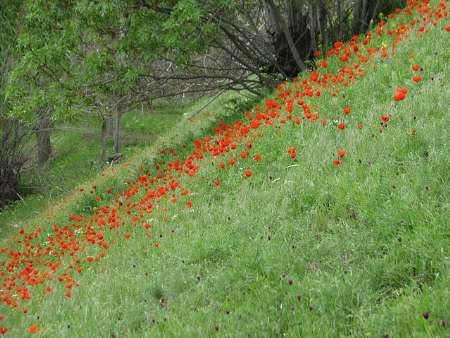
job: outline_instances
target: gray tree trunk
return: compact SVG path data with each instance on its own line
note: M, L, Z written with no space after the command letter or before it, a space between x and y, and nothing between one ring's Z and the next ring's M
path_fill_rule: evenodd
M114 151L115 155L119 155L121 151L121 123L122 113L121 108L117 107L116 111L114 127L114 133L113 137L114 145Z
M295 45L294 41L287 25L278 8L275 4L273 0L266 0L267 5L268 4L270 11L273 16L275 23L283 33L289 46L289 48L295 61L297 65L302 71L306 71L306 67L301 59L300 55Z
M36 128L37 148L37 158L38 166L43 167L49 160L52 153L51 138L51 121L48 110L41 110L38 114L38 119Z
M106 162L107 156L107 142L108 134L107 121L108 121L107 117L103 117L102 119L101 132L101 162L102 164Z

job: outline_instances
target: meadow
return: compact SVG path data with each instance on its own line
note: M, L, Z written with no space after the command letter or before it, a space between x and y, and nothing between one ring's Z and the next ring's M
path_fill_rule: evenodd
M150 146L134 151L125 161L86 181L74 177L65 192L36 214L7 212L7 222L20 225L4 238L0 252L1 331L9 336L78 337L384 337L447 337L450 333L450 226L449 77L450 28L446 1L412 2L405 8L393 13L365 36L355 36L350 42L336 42L326 55L318 56L317 69L299 76L294 81L281 83L268 97L241 115L223 108L225 102L216 102L218 113L210 113L214 106L192 118L179 114Z

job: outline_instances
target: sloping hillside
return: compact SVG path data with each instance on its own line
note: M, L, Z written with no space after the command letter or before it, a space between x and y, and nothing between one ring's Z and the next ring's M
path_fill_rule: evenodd
M249 337L446 337L450 334L449 187L449 58L450 32L447 2L409 2L410 6L394 14L366 36L356 37L349 43L336 43L315 70L290 83L282 83L271 96L237 122L230 117L207 134L174 148L162 149L158 159L142 158L138 171L122 171L96 187L86 186L77 210L59 210L50 224L44 221L41 227L23 229L1 249L2 331L21 338L29 332L44 336L93 337L199 337L204 336Z

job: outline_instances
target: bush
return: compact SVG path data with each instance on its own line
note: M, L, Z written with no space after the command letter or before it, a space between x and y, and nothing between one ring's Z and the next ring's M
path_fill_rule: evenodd
M19 180L21 171L26 161L24 154L23 147L26 134L25 129L21 127L17 121L8 120L4 119L0 119L0 210L4 208L9 202L16 200L19 196Z

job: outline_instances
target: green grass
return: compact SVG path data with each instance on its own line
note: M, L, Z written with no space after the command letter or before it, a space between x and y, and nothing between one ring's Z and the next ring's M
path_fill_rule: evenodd
M63 297L64 287L60 287L49 297L36 296L29 304L27 316L9 310L4 325L11 328L11 335L20 336L32 324L40 325L42 336L93 337L279 337L449 337L450 307L450 227L449 116L448 99L450 95L448 54L449 34L438 27L421 39L410 38L402 44L394 58L381 61L370 73L346 90L346 97L323 97L320 102L320 112L332 120L339 115L343 106L349 105L353 111L348 120L350 127L344 132L338 131L332 123L325 128L309 124L281 129L265 129L263 138L254 141L251 154L262 153L263 159L259 164L249 159L226 171L205 164L197 177L182 179L192 192L193 209L163 201L147 219L153 226L150 240L128 224L117 233L107 234L113 244L100 264L85 265L85 271L77 279L81 286L75 289L72 299ZM130 168L116 170L115 180L104 180L102 188L124 189L124 181L139 174L138 166L145 164L150 168L158 158L155 150L163 146L176 146L180 154L188 154L192 148L180 146L207 131L214 116L178 133L177 128L164 139L131 160ZM424 65L423 83L413 84L410 79L412 62ZM397 103L392 100L393 89L407 85L410 89L407 100ZM84 204L78 201L61 210L51 221L62 221L73 210ZM337 168L331 165L339 146L348 152L343 165ZM392 115L388 127L380 134L379 116L387 113ZM299 153L296 161L288 157L287 148L296 146ZM243 180L243 170L252 167L254 176ZM131 230L135 235L127 241L119 234ZM212 185L217 178L223 183L219 190ZM365 128L361 130L355 128L356 122L364 122ZM97 248L89 247L87 254L98 254ZM44 225L50 221L37 218Z
M65 205L65 200L61 204L62 199L71 199L76 192L73 188L95 185L101 176L110 171L110 166L100 163L100 142L99 137L100 125L98 120L94 118L89 118L74 125L58 125L52 136L53 154L47 169L42 171L32 168L26 170L23 176L21 194L22 199L0 212L0 233L4 239L21 227L32 224L38 225L49 222L48 218L54 218L53 208L55 204L59 205L63 204L65 208L74 210L83 209L84 205ZM153 112L139 110L131 111L123 116L123 152L127 165L131 162L134 169L142 162L135 159L128 161L127 159L139 157L144 148L149 156L157 156L158 147L162 144L180 143L192 133L202 132L202 126L207 126L227 112L231 102L245 102L249 99L238 94L229 92L225 93L214 99L208 97L192 101L183 102L178 100L159 102L154 108ZM121 175L125 179L130 172L126 169ZM108 149L112 149L112 144L110 140Z

